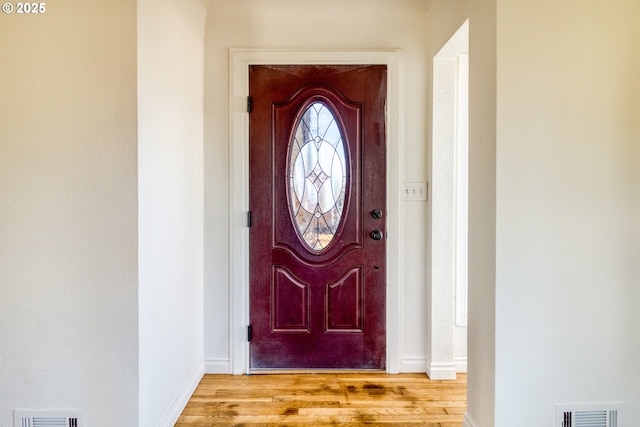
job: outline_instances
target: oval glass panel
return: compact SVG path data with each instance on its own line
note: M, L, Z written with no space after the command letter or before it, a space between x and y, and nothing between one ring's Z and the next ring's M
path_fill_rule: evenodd
M344 210L347 176L346 153L341 130L333 113L324 102L314 102L305 109L296 125L289 147L288 177L289 181L289 206L297 233L309 249L319 252L328 247L335 237L343 216Z

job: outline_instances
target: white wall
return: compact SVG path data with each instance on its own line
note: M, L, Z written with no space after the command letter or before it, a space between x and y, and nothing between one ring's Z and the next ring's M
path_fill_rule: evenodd
M228 70L228 49L232 47L254 48L355 49L384 48L402 48L404 63L404 125L403 181L426 181L428 166L428 130L425 120L428 109L428 68L431 62L424 54L426 47L426 3L421 0L368 0L309 2L286 0L261 1L251 0L224 1L212 0L206 26L205 73L205 283L205 354L207 370L211 372L229 372L229 268L228 245L229 229ZM406 371L426 371L425 326L429 317L426 309L427 253L427 226L428 204L411 202L404 205L404 227L403 270L402 369Z
M139 268L140 272L139 299L140 426L173 426L180 413L204 372L203 357L203 151L203 72L205 7L200 1L138 0L138 56Z
M640 309L640 78L640 26L640 3L636 0L606 2L577 0L553 1L498 0L498 78L496 349L496 426L511 426L515 417L521 426L553 426L556 403L623 401L627 404L625 426L640 426Z
M0 83L0 426L13 426L12 409L81 409L91 427L134 426L138 421L137 268L136 60L135 3L124 0L101 2L61 0L48 3L46 12L40 16L1 15L0 50L3 59Z

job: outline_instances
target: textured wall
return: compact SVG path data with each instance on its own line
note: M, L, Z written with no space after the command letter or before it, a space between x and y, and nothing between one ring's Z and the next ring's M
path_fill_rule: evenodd
M202 135L203 129L203 56L205 8L199 1L177 2L173 1L139 0L138 5L138 46L139 224L140 414L140 426L172 426L203 373L203 314L202 297L203 245Z
M496 323L496 426L511 426L515 417L523 427L553 425L556 403L625 401L625 425L640 425L640 368L636 357L640 351L640 197L640 55L640 29L637 24L640 6L636 0L609 2L571 0L562 2L499 0L498 13L498 163Z
M11 426L13 408L49 409L54 408L81 409L91 426L135 425L138 417L137 287L136 66L135 3L130 1L92 2L61 0L49 3L43 15L0 15L0 51L3 57L0 90L0 426Z

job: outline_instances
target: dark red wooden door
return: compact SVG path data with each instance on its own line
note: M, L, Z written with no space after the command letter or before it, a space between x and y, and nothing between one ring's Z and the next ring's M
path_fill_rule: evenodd
M250 206L252 221L250 232L250 318L252 333L250 344L250 369L384 369L386 350L385 314L386 291L385 234L385 127L386 65L325 66L250 66L250 94L252 105L250 116Z

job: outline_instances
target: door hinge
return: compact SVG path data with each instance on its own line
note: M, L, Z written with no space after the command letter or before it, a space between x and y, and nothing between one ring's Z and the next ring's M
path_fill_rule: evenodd
M249 211L247 213L247 227L252 227L252 213L253 212Z
M248 325L247 328L247 341L251 341L252 339L252 325Z
M252 112L252 100L251 96L248 96L247 99L247 112L250 113Z

